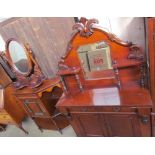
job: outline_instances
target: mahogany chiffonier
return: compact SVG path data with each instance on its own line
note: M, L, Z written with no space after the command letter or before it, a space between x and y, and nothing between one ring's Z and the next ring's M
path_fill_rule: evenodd
M152 104L151 100L147 91L143 90L131 91L122 91L118 92L116 88L109 88L105 89L94 89L83 91L83 92L70 97L62 97L57 105L61 110L69 119L72 126L78 136L151 136L151 126L150 115Z
M56 106L67 117L76 133L79 136L151 136L151 120L152 102L147 86L146 77L145 79L146 63L142 49L136 45L131 43L126 43L117 38L114 34L108 33L96 25L99 22L95 19L88 20L85 18L81 18L80 22L74 25L72 29L76 30L68 44L68 48L66 54L64 55L59 63L59 69L58 74L61 79L61 84L64 91L63 95L58 102Z
M9 125L15 125L25 132L26 134L28 133L22 126L22 122L27 115L26 114L24 110L16 98L12 93L13 93L13 90L11 84L9 86L4 89L0 89L0 124L2 124L2 127L5 125L11 124Z

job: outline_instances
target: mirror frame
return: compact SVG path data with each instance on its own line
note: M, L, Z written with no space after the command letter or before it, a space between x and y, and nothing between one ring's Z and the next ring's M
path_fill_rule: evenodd
M11 38L7 40L6 45L6 55L9 63L13 70L19 75L25 76L25 77L29 76L32 70L32 64L31 59L29 55L29 53L25 45L20 42L19 40L12 38ZM16 66L13 61L11 57L11 55L9 49L9 45L11 41L16 41L23 49L26 55L28 63L28 72L26 73L21 72Z

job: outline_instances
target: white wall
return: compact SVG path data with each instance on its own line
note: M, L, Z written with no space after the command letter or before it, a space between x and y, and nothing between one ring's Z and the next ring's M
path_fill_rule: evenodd
M4 51L5 49L5 43L2 37L1 36L0 34L0 51ZM2 22L8 19L9 18L11 17L0 17L0 22Z
M114 33L115 34L121 39L124 41L132 42L137 44L142 47L143 50L145 50L145 31L144 22L144 18L140 17L123 17L113 18L97 17L95 18L99 20L99 26L100 26L104 28L110 32Z
M5 43L2 37L1 36L0 34L0 51L4 51L5 49Z
M124 41L127 41L135 43L139 45L145 50L145 35L144 22L144 18L140 17L120 17L116 18L100 17L93 17L99 20L99 25L101 26L110 32L114 33L115 34L121 39ZM3 51L5 48L5 44L3 40L0 35L0 51ZM92 17L87 17L88 19Z

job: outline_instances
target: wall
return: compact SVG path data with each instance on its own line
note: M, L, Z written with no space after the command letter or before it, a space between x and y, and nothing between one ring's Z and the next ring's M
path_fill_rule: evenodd
M5 43L1 35L0 36L0 51L4 51L5 49Z
M144 18L140 17L126 17L108 18L109 17L105 18L97 17L98 20L99 18L99 25L100 25L108 31L113 33L117 35L118 37L124 41L132 42L137 44L141 46L144 51L145 51L146 47L145 46L145 31Z
M63 18L58 17L42 18L41 17L37 18L28 17L26 18L12 18L2 22L0 25L0 33L5 41L6 41L10 38L14 38L18 39L22 42L25 43L29 43L43 72L48 78L54 77L57 71L57 67L58 61L59 61L61 56L65 53L68 40L69 40L72 32L72 27L75 22L73 17Z

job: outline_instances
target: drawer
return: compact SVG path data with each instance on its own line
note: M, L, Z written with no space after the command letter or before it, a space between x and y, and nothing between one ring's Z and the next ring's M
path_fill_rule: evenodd
M20 98L19 97L20 101L27 103L37 103L41 101L36 98Z
M42 104L43 103L39 100L41 99L35 98L19 98L19 100L23 103L24 107L26 105L38 104Z
M98 106L96 107L70 107L69 110L71 112L108 112L106 113L111 112L135 112L138 110L136 108L132 107L122 107L118 106L106 107L102 107Z
M22 99L33 98L37 98L39 97L35 94L16 94L16 96L18 99Z

